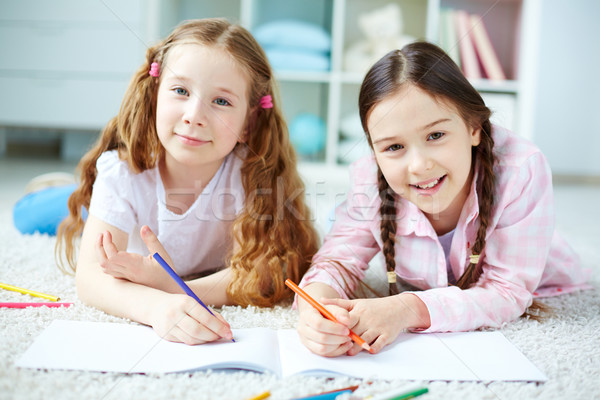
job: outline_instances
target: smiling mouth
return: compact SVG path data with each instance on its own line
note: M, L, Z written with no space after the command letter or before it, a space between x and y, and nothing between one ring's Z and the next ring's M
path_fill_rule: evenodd
M180 134L176 133L174 135L185 141L189 143L195 143L200 144L208 142L208 140L204 140L199 138L196 138Z
M431 189L437 186L442 182L444 181L447 175L445 175L441 177L431 181L428 183L424 185L411 184L410 186L414 187L418 189L425 189L423 190Z

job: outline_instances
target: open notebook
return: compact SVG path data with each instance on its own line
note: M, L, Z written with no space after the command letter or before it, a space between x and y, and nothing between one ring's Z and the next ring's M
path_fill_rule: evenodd
M373 379L496 381L544 381L548 379L526 357L499 332L474 332L431 334L402 333L396 341L374 356L364 351L353 357L324 358L310 353L301 343L295 330L274 330L266 328L233 329L236 342L223 341L195 346L169 342L162 339L149 327L125 324L54 320L17 361L16 366L27 368L85 370L130 373L163 373L207 369L240 369L272 373L284 378L293 374L341 375Z

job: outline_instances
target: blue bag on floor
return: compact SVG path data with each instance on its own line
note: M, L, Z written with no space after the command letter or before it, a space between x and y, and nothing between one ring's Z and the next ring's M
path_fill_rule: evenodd
M47 188L27 194L16 203L13 210L13 219L15 227L23 234L32 234L36 232L44 234L55 235L59 224L69 215L67 204L68 198L77 187L76 183L71 185L55 186Z

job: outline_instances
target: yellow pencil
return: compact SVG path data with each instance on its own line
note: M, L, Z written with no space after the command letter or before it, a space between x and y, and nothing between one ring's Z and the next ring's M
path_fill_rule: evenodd
M249 399L247 400L262 400L267 398L270 397L270 392L268 391L265 392L260 394Z
M0 288L17 292L24 294L28 294L29 295L46 299L55 302L59 300L59 297L54 296L34 291L2 283L0 283Z

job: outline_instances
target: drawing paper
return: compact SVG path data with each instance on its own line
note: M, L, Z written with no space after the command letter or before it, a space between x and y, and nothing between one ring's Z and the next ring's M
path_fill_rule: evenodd
M130 373L166 373L208 369L243 369L285 377L297 374L309 374L327 376L342 375L370 379L445 380L476 381L544 381L548 378L499 332L432 333L428 334L402 333L395 342L374 355L364 351L353 357L346 356L327 358L313 354L301 344L297 332L292 329L274 330L267 328L233 329L235 342L225 340L194 346L170 342L159 337L150 327L127 324L54 320L17 361L16 366L24 368L79 370Z

